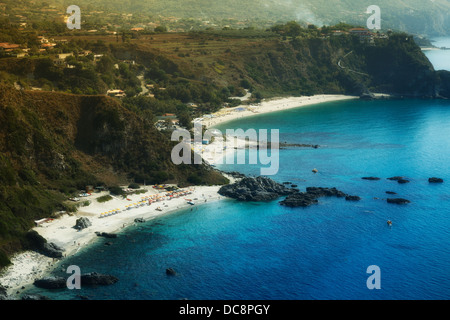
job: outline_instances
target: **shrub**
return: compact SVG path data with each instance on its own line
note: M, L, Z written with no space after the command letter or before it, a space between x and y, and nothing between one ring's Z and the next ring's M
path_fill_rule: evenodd
M97 200L99 203L103 203L109 201L113 199L110 195L103 195L105 196L98 197Z
M111 195L115 195L117 196L121 195L125 195L125 191L121 188L118 186L112 186L114 187L110 187L109 190Z
M140 185L136 183L131 183L128 187L128 188L135 189L139 189L140 187Z
M8 266L8 265L12 263L11 262L6 254L7 253L4 253L1 249L0 252L0 268Z

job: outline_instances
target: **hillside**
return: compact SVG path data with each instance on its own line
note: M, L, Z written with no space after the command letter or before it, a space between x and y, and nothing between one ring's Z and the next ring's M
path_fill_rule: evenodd
M450 98L450 72L435 72L431 64L409 34L392 32L387 36L375 36L369 43L352 34L334 36L331 29L303 28L293 22L275 26L270 30L213 30L201 32L141 35L121 42L114 36L82 36L64 37L67 41L65 49L72 49L76 53L69 62L75 64L75 68L54 65L50 55L0 59L0 71L5 84L0 84L0 265L8 263L6 255L28 246L24 236L35 219L46 217L59 210L69 211L75 209L64 200L87 185L111 187L132 182L194 184L225 184L228 180L206 166L175 166L170 159L170 152L175 143L170 141L168 133L155 130L155 116L174 112L185 126L191 125L191 119L199 115L217 110L225 103L237 103L228 98L248 88L252 93L252 101L277 96L341 93L356 95L372 92L379 92L402 96L432 98ZM127 96L121 100L100 95L109 86L128 85ZM37 91L17 90L12 84L21 83L25 89L39 83L56 91ZM139 75L152 87L153 96L138 95L142 83L136 80ZM79 54L87 48L103 55L100 60L90 59ZM199 105L197 109L189 108L191 101Z
M381 8L383 25L383 29L390 29L417 34L442 35L448 34L450 23L450 3L446 0L425 1L421 0L396 1L380 0L375 3L370 0L251 0L244 1L232 0L217 1L201 0L119 0L104 1L100 0L80 0L76 3L87 14L97 11L128 13L145 16L140 23L144 24L159 16L182 18L186 19L219 20L228 20L251 21L257 25L263 21L280 22L295 20L305 23L311 23L318 26L335 24L341 22L365 26L368 15L366 11L368 6L375 4ZM46 2L55 5L60 9L66 8L73 3L67 0L50 0Z
M147 183L176 182L183 186L193 181L204 184L224 184L227 180L217 173L202 165L189 166L185 165L175 166L170 159L170 153L174 143L154 128L153 124L141 118L125 108L116 100L103 96L91 96L75 95L51 92L36 92L20 91L5 85L0 85L0 199L0 266L7 262L5 255L27 246L24 236L25 232L33 226L33 220L50 216L55 212L61 210L74 210L65 200L73 193L89 185L98 186L112 186L129 183L134 181Z
M253 91L261 93L265 97L288 95L305 95L329 93L361 94L365 92L382 92L401 96L434 97L440 93L436 85L440 81L431 64L409 34L399 33L391 34L388 39L375 39L373 45L361 43L357 37L349 35L341 36L321 37L310 32L308 36L288 37L277 37L268 32L249 32L247 36L238 37L236 31L210 31L187 34L165 35L142 37L128 48L139 62L145 64L147 54L151 52L164 56L176 65L178 73L189 79L214 84L219 87L238 87L247 81Z

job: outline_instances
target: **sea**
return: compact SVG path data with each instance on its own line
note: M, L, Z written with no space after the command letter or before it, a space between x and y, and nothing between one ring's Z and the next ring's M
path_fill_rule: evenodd
M223 132L227 129L279 129L280 141L290 144L317 144L320 148L289 147L279 150L279 173L270 177L276 181L295 183L302 192L307 187L334 187L348 194L361 196L357 203L334 197L320 198L318 204L309 207L289 208L278 204L284 197L267 203L243 202L228 199L195 206L194 210L182 210L122 230L117 239L107 239L112 245L106 247L104 238L61 262L51 275L68 277L66 270L69 265L78 265L83 273L94 271L117 276L120 280L112 286L76 289L46 290L33 287L25 292L42 294L52 299L70 300L84 298L99 300L397 300L445 300L450 298L450 171L450 101L405 99L365 101L355 100L325 103L240 119L217 127ZM261 165L224 164L217 167L225 171L237 171L249 175L259 175ZM450 50L445 58L430 50L426 54L437 68L448 68ZM388 196L408 199L410 204L400 205L387 203ZM395 176L405 177L410 183L402 184L386 179ZM444 183L432 184L427 181L431 177L443 178ZM174 268L176 276L166 275L166 268ZM380 177L380 180L363 180L368 176ZM397 195L388 195L385 191L392 191Z

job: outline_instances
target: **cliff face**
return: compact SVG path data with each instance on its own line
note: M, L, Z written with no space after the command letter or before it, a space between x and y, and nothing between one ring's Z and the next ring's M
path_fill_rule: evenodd
M304 94L331 93L361 94L368 91L388 93L394 95L416 97L431 97L444 96L448 97L448 93L441 91L446 81L444 76L436 73L432 65L411 37L405 34L397 34L385 39L376 39L374 44L361 43L356 37L352 38L337 37L328 39L293 40L289 43L279 44L275 50L269 50L264 54L254 57L247 57L246 73L254 82L256 87L270 87L274 90L278 90Z
M190 44L185 51L190 53L189 66L181 58L171 58L169 54L163 53L177 64L180 73L197 75L197 80L206 81L223 86L239 86L240 80L244 79L249 81L255 91L262 92L264 96L295 95L306 95L328 93L361 94L368 91L388 93L401 96L420 97L431 97L446 96L446 92L440 92L445 79L435 72L432 65L410 35L401 33L390 34L388 38L375 38L372 43L365 41L361 42L358 36L347 35L309 38L282 38L250 39L246 42L238 38L225 38L218 32L214 34L197 34L191 38L180 38L180 44L185 42ZM194 45L206 39L211 42L211 49L204 55L194 49Z
M16 90L8 86L0 85L0 262L0 266L5 263L4 253L10 253L25 246L24 233L32 226L33 220L50 216L54 211L66 209L62 203L70 193L84 188L88 185L114 185L133 181L155 183L170 181L186 184L191 176L195 176L198 183L225 183L226 179L202 165L190 166L175 166L170 159L172 144L167 138L154 128L153 124L142 119L113 99L105 96L87 96L48 92L29 92Z

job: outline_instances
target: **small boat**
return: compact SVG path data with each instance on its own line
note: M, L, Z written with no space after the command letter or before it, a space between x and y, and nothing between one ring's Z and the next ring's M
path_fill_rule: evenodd
M154 210L161 211L163 210L159 207L158 207Z
M314 168L312 171L313 173L317 173L318 171L318 170Z
M388 226L392 226L392 221L390 220L387 221Z
M187 203L191 205L195 205L196 204L192 201L188 201Z

